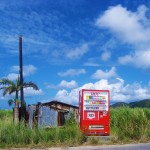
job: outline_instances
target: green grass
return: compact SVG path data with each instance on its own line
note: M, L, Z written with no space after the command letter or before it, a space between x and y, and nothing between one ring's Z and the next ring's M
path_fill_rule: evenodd
M11 110L0 110L0 121L2 121L4 119L9 118L7 119L12 119L13 111Z
M77 124L72 119L69 123L69 120L64 127L48 128L50 129L37 128L31 129L27 127L22 123L18 125L13 124L12 113L12 111L0 111L0 146L1 148L10 147L41 147L64 146L76 146L88 144L96 145L99 144L103 144L103 142L96 140L98 139L92 138L88 141L86 137L81 133L79 128ZM109 144L115 143L121 143L142 142L146 142L150 141L150 109L142 108L136 108L132 109L127 107L122 107L124 108L111 109L111 135L112 137L110 142L106 142Z
M73 123L68 122L64 127L59 127L46 129L42 128L37 128L31 129L25 126L24 123L17 124L13 124L12 118L11 115L7 115L12 113L10 112L6 112L6 117L4 112L0 112L0 115L2 119L0 119L0 146L1 148L10 147L42 147L61 146L74 146L81 145L85 140L85 136L81 133L77 124L78 123L72 122Z
M116 142L121 141L125 142L132 141L146 141L150 140L150 109L146 108L134 108L134 109L126 107L122 107L115 109L111 109L111 133L114 138Z

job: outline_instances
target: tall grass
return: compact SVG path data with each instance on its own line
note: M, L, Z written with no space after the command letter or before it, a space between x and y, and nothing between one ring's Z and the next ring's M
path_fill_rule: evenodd
M0 120L7 119L5 118L10 119L11 119L13 114L13 111L11 110L0 110Z
M146 140L150 140L150 109L146 108L134 108L134 109L126 107L122 107L115 109L111 109L111 131L112 135L116 138L116 142L118 140L122 141L139 140L143 141Z
M75 123L72 119L69 121L67 121L65 126L63 127L59 127L46 129L42 128L35 128L31 129L27 127L22 123L18 124L13 124L12 113L12 111L0 111L0 147L38 147L65 146L77 146L82 144L86 142L86 137L81 133L77 123ZM133 109L126 107L122 107L124 108L111 109L111 133L112 139L109 143L119 143L132 142L130 141L137 142L145 142L150 141L150 109L135 108ZM89 144L94 142L94 144L98 144L101 143L94 139L94 141L89 142Z
M25 126L24 123L17 124L13 124L11 117L7 117L7 111L6 113L6 117L3 116L5 116L3 112L2 113L3 119L0 119L0 147L26 147L30 146L29 147L35 146L33 147L40 146L44 147L51 146L71 146L80 145L84 142L85 138L85 137L80 131L77 123L71 124L73 123L68 122L64 127L48 128L49 129L39 128L35 128L31 129ZM1 115L1 111L0 113Z

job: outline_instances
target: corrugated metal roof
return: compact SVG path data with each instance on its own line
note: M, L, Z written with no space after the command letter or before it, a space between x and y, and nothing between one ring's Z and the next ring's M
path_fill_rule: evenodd
M44 103L41 103L42 106L46 106L49 105L50 106L54 104L56 105L59 104L65 106L76 108L78 109L80 107L72 105L65 103L55 100L52 101Z

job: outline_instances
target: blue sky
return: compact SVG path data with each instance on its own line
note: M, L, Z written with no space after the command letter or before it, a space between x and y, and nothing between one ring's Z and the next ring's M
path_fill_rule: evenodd
M149 78L150 74L150 9L150 2L147 0L107 0L103 1L97 0L38 0L19 1L15 0L0 0L0 78L8 78L12 80L16 79L18 75L19 54L19 36L23 35L23 54L24 76L24 81L34 81L39 87L40 91L34 91L31 89L25 89L25 101L29 104L40 102L45 102L53 100L56 100L76 105L78 104L78 91L83 88L86 89L109 89L111 92L111 103L118 102L129 102L150 98L150 82ZM2 91L0 91L0 109L4 109L7 108L7 100L14 97L14 95L2 97Z

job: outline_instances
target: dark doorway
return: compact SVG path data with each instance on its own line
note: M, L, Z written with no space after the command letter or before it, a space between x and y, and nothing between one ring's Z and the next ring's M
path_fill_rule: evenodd
M58 112L58 126L63 126L65 122L64 112Z

